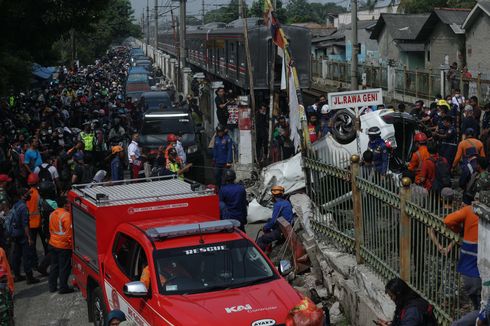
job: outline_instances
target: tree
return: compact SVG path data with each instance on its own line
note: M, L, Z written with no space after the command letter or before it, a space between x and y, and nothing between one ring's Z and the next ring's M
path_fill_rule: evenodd
M229 23L239 18L239 2L242 0L231 0L229 4L214 10L212 10L206 13L204 19L205 23L218 22ZM244 10L247 10L246 4Z
M323 25L326 21L326 19L329 14L345 12L345 8L339 6L334 3L320 4L322 3L309 3L305 0L291 0L286 7L288 16L288 23L296 23L315 22Z
M0 94L4 94L11 88L18 89L26 87L29 80L32 63L36 62L45 65L60 64L61 51L58 45L63 44L65 52L70 48L69 35L70 30L75 31L81 53L85 52L84 44L93 49L87 59L94 54L103 52L106 48L107 44L116 39L121 39L123 35L138 35L139 28L132 23L131 18L132 13L129 0L72 0L68 1L60 0L30 0L14 1L0 0L0 20L3 24L0 33Z
M254 0L249 11L248 16L253 17L263 17L264 5L264 0ZM287 12L285 8L283 8L283 4L281 0L276 0L276 3L275 14L280 23L284 23L283 24L287 22Z
M434 8L438 7L461 8L472 8L477 2L473 0L401 0L400 6L405 13L425 13L429 12Z

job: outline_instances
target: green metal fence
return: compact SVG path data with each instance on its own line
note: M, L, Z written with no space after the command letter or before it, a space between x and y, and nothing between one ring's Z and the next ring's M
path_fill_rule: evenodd
M404 179L402 183L397 176L382 176L359 166L359 156L352 156L350 167L342 168L345 164L345 157L328 158L328 161L305 156L305 168L311 182L309 191L314 207L313 228L317 236L330 240L345 251L356 255L357 262L368 266L385 281L398 275L403 279L415 290L434 305L436 316L441 325L448 325L462 314L462 296L460 276L455 270L459 256L459 236L448 229L443 222L443 217L458 208L461 203L444 201L437 195L428 193L422 188L411 184Z

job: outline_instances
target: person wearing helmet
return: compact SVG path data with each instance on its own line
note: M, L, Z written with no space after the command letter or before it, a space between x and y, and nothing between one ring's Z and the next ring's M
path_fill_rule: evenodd
M177 151L174 147L173 147L168 150L168 158L166 168L172 174L173 174L177 175L180 179L184 179L184 173L186 172L192 167L192 163L188 164L184 166L182 162L178 156Z
M422 132L417 132L414 137L414 142L417 149L412 155L411 159L408 166L408 170L415 174L415 183L419 185L422 183L421 178L421 174L423 162L430 157L426 144L427 144L427 136Z
M225 168L230 168L233 161L232 150L232 141L230 137L225 133L225 127L221 124L216 127L216 133L214 141L213 150L213 162L215 169L215 181L217 186L220 187L222 183L222 175Z
M331 114L330 109L328 104L324 104L321 108L320 115L320 131L322 136L323 136L327 135L330 131L329 125L330 123Z
M112 159L111 160L111 180L114 181L119 181L124 179L124 166L123 162L124 156L125 155L124 150L121 146L117 145L112 147L111 154Z
M479 156L485 157L485 153L483 143L479 140L475 138L475 131L471 128L467 128L464 132L464 139L459 143L457 148L456 155L453 162L453 170L461 163L461 167L467 163L469 157L467 152L469 148L475 148Z
M273 241L279 240L281 237L281 231L279 226L277 223L278 218L282 217L291 224L293 223L293 217L294 219L291 203L284 198L285 187L277 185L271 188L272 200L274 203L272 215L271 217L264 226L263 229L264 234L257 239L257 244L264 252L271 245Z
M373 160L374 168L376 172L384 175L387 171L388 167L388 160L389 162L388 151L385 142L381 137L381 130L376 126L368 129L368 134L369 138L368 149L373 152Z
M29 229L30 237L29 248L31 252L31 260L33 268L37 269L39 261L36 248L36 241L39 234L41 241L45 250L47 249L47 243L45 242L45 238L42 232L41 225L40 200L41 200L40 195L38 190L39 178L37 174L31 172L27 179L28 184L30 188L29 191L30 194L29 199L26 200L26 205L28 209L29 215Z
M235 183L236 175L234 170L230 169L225 169L223 175L224 183L219 190L219 199L221 219L234 219L240 221L240 229L245 233L245 226L247 222L247 209L248 205L245 188L242 184Z
M165 156L166 162L168 165L169 151L170 149L175 147L177 140L176 134L170 133L167 135L166 141L167 139L167 145L165 149Z

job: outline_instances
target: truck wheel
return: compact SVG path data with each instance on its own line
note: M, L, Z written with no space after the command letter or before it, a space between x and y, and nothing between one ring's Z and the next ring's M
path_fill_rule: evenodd
M332 124L332 134L335 140L339 143L344 145L352 142L356 138L355 121L355 116L351 112L346 109L343 109L336 112L332 118L333 123Z
M93 322L95 326L104 326L104 323L107 316L107 312L104 300L102 290L99 288L94 289L94 290L92 294L92 298L91 302L92 306Z

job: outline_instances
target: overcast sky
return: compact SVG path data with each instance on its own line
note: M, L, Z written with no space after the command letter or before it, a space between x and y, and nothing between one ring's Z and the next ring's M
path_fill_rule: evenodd
M135 12L135 20L140 21L142 14L146 7L148 1L149 1L150 8L154 8L155 3L154 0L131 0L132 6ZM202 4L202 0L187 0L187 15L201 15ZM221 4L228 4L231 0L204 0L205 6L205 10L207 11L218 8ZM168 6L170 3L176 6L180 3L178 1L164 0L157 0L160 6ZM347 0L316 0L308 2L315 2L324 3L333 2L341 4L345 4ZM252 0L245 0L248 6L254 1ZM158 10L162 11L169 10L163 7ZM287 4L288 0L284 0L283 3Z

